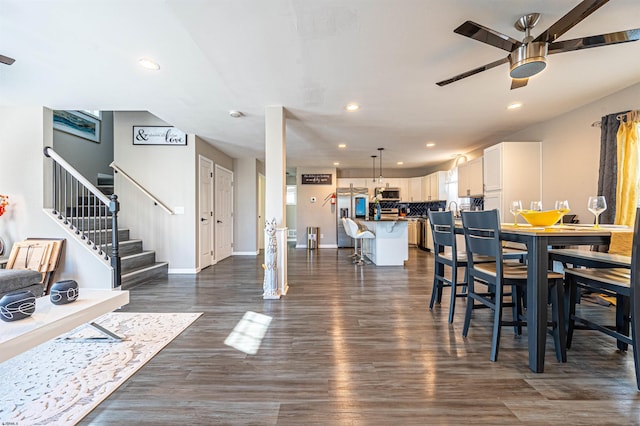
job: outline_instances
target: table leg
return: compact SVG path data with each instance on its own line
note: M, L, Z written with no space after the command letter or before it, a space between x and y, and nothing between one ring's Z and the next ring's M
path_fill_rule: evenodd
M548 262L547 238L543 237L533 237L527 245L529 255L527 293L527 320L529 355L529 366L532 371L539 373L544 372L544 361L546 340L548 293L548 282L547 278Z

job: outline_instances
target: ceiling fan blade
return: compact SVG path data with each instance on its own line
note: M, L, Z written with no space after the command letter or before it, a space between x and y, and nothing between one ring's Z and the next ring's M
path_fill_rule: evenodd
M0 55L0 63L2 63L8 65L12 65L15 61L15 59L2 55Z
M553 24L545 31L539 35L533 40L536 42L547 42L552 43L569 30L609 1L610 0L584 0Z
M592 36L581 38L562 41L551 43L548 47L548 53L552 54L589 48L611 45L635 41L640 40L640 28L630 30Z
M489 69L493 68L509 61L508 57L504 58L474 69L461 74L455 76L449 79L435 83L440 86L444 86L457 81L476 74Z
M519 88L524 87L528 84L528 78L518 79L512 78L511 89L512 90Z
M471 21L466 21L453 31L456 33L468 37L504 50L508 52L511 52L521 45L521 42L508 36L486 27Z

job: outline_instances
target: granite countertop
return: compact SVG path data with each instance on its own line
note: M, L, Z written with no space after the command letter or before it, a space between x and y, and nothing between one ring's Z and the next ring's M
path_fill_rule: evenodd
M408 221L408 218L406 217L390 218L386 218L385 219L384 217L378 220L369 219L364 221L369 222L391 222L404 221Z

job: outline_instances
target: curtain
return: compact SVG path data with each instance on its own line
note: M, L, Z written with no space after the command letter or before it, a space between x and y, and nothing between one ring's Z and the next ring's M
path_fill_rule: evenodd
M605 196L608 207L600 216L600 223L606 224L610 224L614 223L616 212L616 195L617 173L617 133L619 128L620 122L617 118L620 113L615 113L602 117L601 122L601 140L599 169L598 190L597 195L601 195Z
M617 134L617 170L616 207L615 224L633 226L635 221L635 215L638 198L638 183L637 178L638 156L638 111L632 111L627 114L622 116L620 125Z

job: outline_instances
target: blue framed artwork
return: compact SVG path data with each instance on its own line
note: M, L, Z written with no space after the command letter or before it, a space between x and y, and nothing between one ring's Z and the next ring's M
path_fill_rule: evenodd
M83 113L79 111L73 111L53 110L53 128L60 131L83 138L96 143L100 143L101 125L100 119L94 116Z

